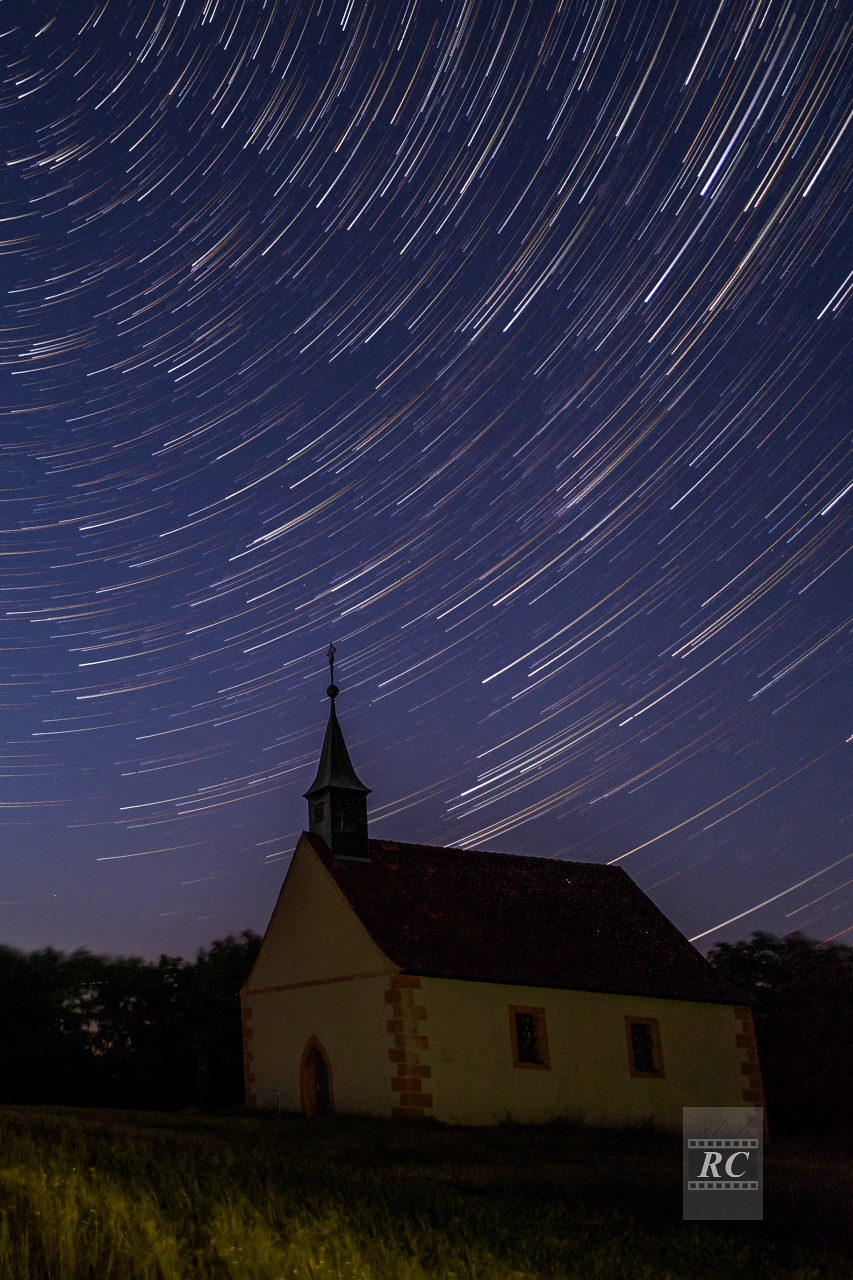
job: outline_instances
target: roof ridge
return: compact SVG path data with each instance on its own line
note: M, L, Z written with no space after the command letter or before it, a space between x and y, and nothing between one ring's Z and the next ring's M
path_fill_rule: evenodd
M525 854L452 846L441 846L409 841L390 840L371 836L369 844L382 846L388 851L392 849L420 849L449 854L464 854L512 859L529 863L539 863L560 866L571 866L596 867L602 870L618 871L625 875L624 869L607 863L597 863L589 861L531 854Z

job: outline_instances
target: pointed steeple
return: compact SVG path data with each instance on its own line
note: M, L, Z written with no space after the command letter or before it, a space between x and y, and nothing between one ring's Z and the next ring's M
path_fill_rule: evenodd
M334 668L335 646L331 644L328 653L331 681L327 691L330 701L330 712L316 777L312 785L305 794L309 809L309 831L322 837L337 858L369 860L366 798L370 791L360 780L355 773L336 714L335 700L340 691L334 682Z
M367 795L371 790L360 781L355 773L336 714L334 697L332 697L329 717L316 776L312 785L304 795L309 800L330 787L347 790Z

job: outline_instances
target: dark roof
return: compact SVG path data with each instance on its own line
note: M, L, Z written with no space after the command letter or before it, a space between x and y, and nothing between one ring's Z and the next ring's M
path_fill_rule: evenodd
M326 788L331 787L353 791L366 795L370 793L370 789L361 782L355 773L336 714L334 698L332 698L329 717L315 781L303 797L308 799Z
M320 837L309 835L312 845L376 944L402 971L425 976L735 1004L748 1003L744 996L726 982L620 867L370 840L370 862L336 860Z

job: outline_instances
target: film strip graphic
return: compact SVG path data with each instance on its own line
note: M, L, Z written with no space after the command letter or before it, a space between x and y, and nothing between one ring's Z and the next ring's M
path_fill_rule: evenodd
M758 1149L758 1139L742 1138L726 1138L722 1139L708 1138L689 1138L688 1147L692 1149Z
M704 1180L706 1181L688 1181L688 1190L705 1191L757 1191L759 1186L757 1181Z
M740 1151L757 1151L759 1144L757 1139L743 1138L689 1138L687 1148L692 1149L733 1152ZM756 1180L734 1180L715 1177L706 1177L698 1180L689 1180L687 1186L690 1191L756 1191L760 1188Z

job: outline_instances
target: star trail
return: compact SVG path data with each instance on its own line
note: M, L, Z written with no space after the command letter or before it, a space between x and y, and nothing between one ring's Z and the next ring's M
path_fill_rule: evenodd
M591 1L403 0L390 6L352 0L155 0L150 4L0 4L3 316L0 338L0 652L0 937L6 944L188 954L213 936L265 924L298 832L324 728L325 647L338 645L340 716L359 773L373 789L371 827L377 836L620 864L702 946L760 928L853 940L851 750L851 435L853 17L830 0Z

